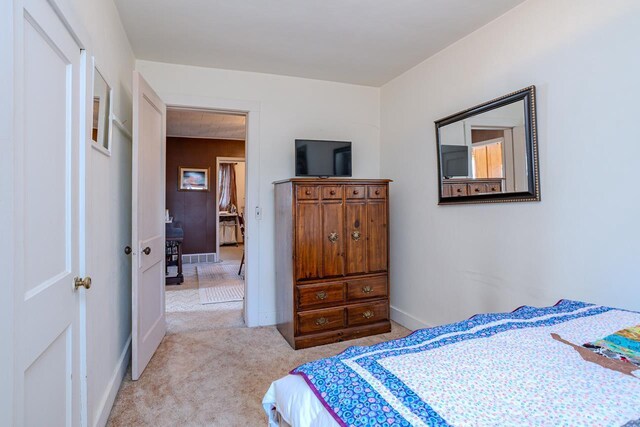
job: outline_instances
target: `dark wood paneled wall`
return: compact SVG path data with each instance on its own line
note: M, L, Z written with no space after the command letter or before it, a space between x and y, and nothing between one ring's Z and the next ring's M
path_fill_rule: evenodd
M215 225L217 179L215 173L217 157L245 157L245 141L186 138L167 137L166 201L166 205L175 221L182 223L184 234L183 253L187 254L200 253L210 253L215 251L216 230ZM178 191L178 167L210 168L210 192Z

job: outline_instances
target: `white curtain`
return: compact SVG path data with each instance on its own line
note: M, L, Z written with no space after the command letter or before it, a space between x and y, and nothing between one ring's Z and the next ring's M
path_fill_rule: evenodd
M218 190L219 198L219 211L229 211L232 206L237 206L237 192L235 174L235 163L221 163L219 170Z

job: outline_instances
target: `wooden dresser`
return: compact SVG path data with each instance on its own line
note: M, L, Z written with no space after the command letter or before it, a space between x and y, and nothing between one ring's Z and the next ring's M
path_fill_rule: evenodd
M460 179L447 179L443 181L442 197L453 197L468 196L480 194L495 193L503 192L504 184L503 185L504 178L476 178L472 179L466 178Z
M388 196L389 180L328 179L298 178L275 182L276 224L275 228L276 254L276 292L277 328L294 349L326 344L390 331L389 311L388 240Z

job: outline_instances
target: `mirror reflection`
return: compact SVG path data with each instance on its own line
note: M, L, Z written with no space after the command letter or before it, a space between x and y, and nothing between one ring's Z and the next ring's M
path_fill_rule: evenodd
M506 198L511 194L518 194L530 200L539 198L535 185L537 181L537 171L533 171L535 145L526 141L532 136L530 110L528 105L531 88L519 92L521 96L512 96L505 100L498 100L436 122L438 137L438 147L440 166L440 203L446 202L446 199L465 197Z
M93 104L92 136L92 140L107 150L109 149L109 128L111 101L111 89L103 77L97 69L94 69Z

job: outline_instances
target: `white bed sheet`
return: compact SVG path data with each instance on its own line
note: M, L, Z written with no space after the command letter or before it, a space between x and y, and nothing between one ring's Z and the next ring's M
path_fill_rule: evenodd
M262 402L265 410L269 418L269 427L275 427L279 426L274 409L278 412L283 419L293 427L339 427L339 425L328 411L318 399L303 378L298 375L288 375L272 383L264 397Z

